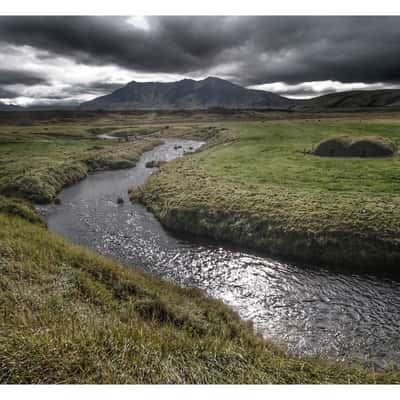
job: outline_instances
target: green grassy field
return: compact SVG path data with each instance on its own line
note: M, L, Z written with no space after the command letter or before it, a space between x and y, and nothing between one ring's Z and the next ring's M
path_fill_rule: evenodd
M125 143L97 139L94 129L105 130L110 129L109 122L95 128L78 121L71 123L37 123L30 126L0 126L0 193L29 199L36 202L43 203L50 202L64 186L70 185L83 178L89 173L104 169L116 169L133 167L143 152L160 143L157 139L144 138L140 141Z
M162 167L159 173L151 177L144 187L134 192L132 198L139 200L152 209L163 223L168 227L263 250L271 254L289 257L309 262L373 269L397 268L400 258L399 236L400 228L400 160L398 155L387 158L336 158L318 157L307 153L321 140L333 135L368 136L380 135L400 144L400 120L330 120L229 123L225 125L237 137L230 142L214 145L196 154Z
M112 168L116 164L106 162L127 159L134 163L139 155L156 142L142 141L123 143L96 140L89 129L124 125L123 117L117 116L109 120L33 123L29 127L16 125L0 126L1 189L25 176L36 178L36 185L14 192L23 199L0 195L0 383L400 383L400 372L388 370L378 373L354 366L352 368L318 359L297 358L254 334L252 328L221 302L208 298L199 290L181 288L115 262L75 245L48 231L32 206L35 194L51 200L63 186L81 178L80 172L89 173L95 161L101 168ZM228 150L235 135L230 130L220 131L203 126L192 131L184 124L169 128L167 134L204 138L216 134L216 138L210 140L209 150L162 167L161 171L175 171L176 166L183 166L179 174L173 173L169 178L192 184L193 190L171 196L171 202L180 201L179 206L205 199L204 188L215 187L214 180L222 182L213 196L217 204L227 205L232 198L219 189L232 191L243 206L249 204L248 194L254 192L254 205L259 204L258 191L264 184L256 179L250 182L225 166L233 163L229 150L222 158L224 166L218 162L218 152ZM253 139L254 134L265 134L264 123L245 123L243 127L243 140L258 147L263 138ZM193 182L193 167L199 167L200 181ZM171 191L170 181L160 180L162 190ZM237 132L242 132L237 124L228 125ZM214 142L225 143L212 148Z
M202 164L208 172L241 184L253 184L258 186L271 185L303 190L323 192L324 191L373 194L373 193L400 194L400 157L375 158L342 158L320 157L302 154L304 150L309 151L321 140L333 135L368 136L380 135L392 139L395 143L400 144L400 120L366 120L362 121L283 122L231 124L231 128L238 132L239 140L228 146L214 149L202 157Z

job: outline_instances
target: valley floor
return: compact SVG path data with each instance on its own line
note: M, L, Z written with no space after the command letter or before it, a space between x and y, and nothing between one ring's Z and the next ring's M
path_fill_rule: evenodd
M9 383L400 383L399 371L372 372L358 367L351 368L317 359L297 358L289 355L271 343L254 334L252 328L221 302L208 298L197 289L184 289L119 264L69 242L48 231L29 201L36 199L23 191L5 192L8 196L0 196L0 382ZM99 142L88 129L91 125L57 124L48 122L29 127L7 126L0 127L1 166L0 186L4 188L27 175L35 177L34 182L40 182L28 193L47 193L46 201L51 200L63 186L73 181L65 180L60 163L77 161L87 166L87 151L91 152L91 159L96 159L108 151L107 161L120 153L135 154L130 160L135 160L145 147L138 148L136 144ZM215 204L227 205L229 199L256 207L260 175L235 177L234 170L225 167L234 161L241 165L241 157L248 157L249 168L271 141L264 138L264 125L246 123L243 127L246 146L238 152L234 146L241 146L240 140L231 142L232 125L222 133L228 142L161 168L161 173L155 175L147 187L152 188L158 181L163 191L161 196L170 195L174 210L204 199L204 189L213 188L219 166L224 178L214 195ZM162 204L157 213L162 220L166 198L153 198L155 204ZM175 191L179 179L186 190L180 194ZM192 134L186 127L177 129L179 135ZM396 199L388 184L386 199ZM55 171L61 171L56 180L47 178ZM175 172L171 176L173 187L165 175L166 171ZM242 190L255 189L254 199ZM176 166L183 166L178 180ZM390 233L395 222L385 228ZM98 127L113 123L101 121ZM193 175L198 165L200 175ZM12 198L11 193L24 199ZM199 136L205 137L208 129ZM199 176L199 183L192 179ZM255 147L261 150L253 154ZM191 191L188 182L195 188Z

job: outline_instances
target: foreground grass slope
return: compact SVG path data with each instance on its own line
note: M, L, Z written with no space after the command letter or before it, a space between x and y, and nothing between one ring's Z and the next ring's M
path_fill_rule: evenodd
M220 302L206 297L198 290L181 288L120 265L74 245L49 232L41 224L33 223L14 215L6 214L4 208L0 212L0 365L0 382L5 383L329 383L355 383L400 382L399 372L372 373L315 360L290 357L270 343L253 334L251 327L240 321L237 315ZM3 205L10 200L2 199Z
M172 229L204 235L263 250L271 254L289 257L308 262L320 262L332 265L379 269L398 268L400 257L400 161L398 156L375 159L318 157L307 153L324 138L339 134L353 136L384 136L398 144L400 140L400 120L315 120L287 122L252 122L228 125L237 137L230 142L218 144L194 155L163 166L159 173L153 175L143 187L132 193L132 199L139 200L155 212L164 225Z

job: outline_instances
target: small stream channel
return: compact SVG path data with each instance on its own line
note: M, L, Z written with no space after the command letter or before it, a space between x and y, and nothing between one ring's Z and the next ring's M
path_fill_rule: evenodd
M152 160L171 160L202 144L195 141L167 139L164 144L144 154L134 169L99 172L62 191L60 195L61 205L50 205L38 208L47 220L50 230L59 233L73 242L90 247L103 254L184 286L202 288L211 296L221 299L238 312L242 318L252 320L256 329L266 337L300 355L320 355L344 361L360 361L376 368L384 368L391 365L400 366L400 279L387 276L381 276L338 273L322 267L300 266L213 244L183 240L168 233L143 206L130 204L127 193L129 189L141 185L154 170L145 167L146 162ZM117 204L118 197L124 198L124 204ZM176 144L183 147L176 150Z

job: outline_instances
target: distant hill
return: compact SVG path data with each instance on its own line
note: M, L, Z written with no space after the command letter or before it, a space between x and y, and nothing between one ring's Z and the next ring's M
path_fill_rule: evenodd
M363 90L342 92L329 94L306 100L299 101L296 106L296 110L315 110L315 111L327 109L343 110L360 109L391 108L400 108L400 89L387 89L383 90Z
M4 103L0 101L0 111L20 111L22 108L19 106L13 105L9 105Z
M258 90L247 89L222 79L210 77L203 80L197 81L189 79L169 83L149 82L141 83L133 81L109 94L81 104L80 108L85 110L196 110L215 108L238 109L288 109L296 103L291 100L269 92Z

